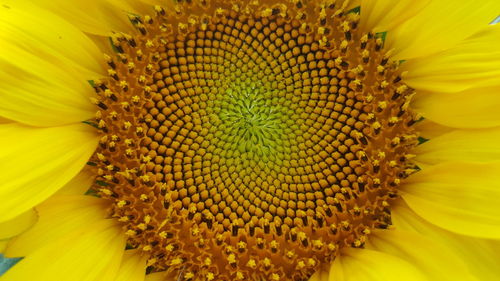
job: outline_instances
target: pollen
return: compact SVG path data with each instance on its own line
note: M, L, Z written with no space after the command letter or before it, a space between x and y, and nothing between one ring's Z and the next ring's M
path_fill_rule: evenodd
M343 1L222 1L193 0L176 2L174 9L157 6L149 16L130 16L137 31L133 34L115 33L111 41L116 54L104 56L110 77L93 83L97 96L91 100L99 110L94 121L101 135L98 149L92 160L96 165L96 193L110 202L111 216L122 222L130 247L140 249L149 257L148 272L164 272L171 280L306 280L320 267L334 260L343 247L362 248L371 230L390 226L390 202L397 197L397 187L416 167L409 152L419 141L413 125L419 118L407 107L414 90L403 83L398 63L387 58L380 35L358 30L359 15L346 10Z

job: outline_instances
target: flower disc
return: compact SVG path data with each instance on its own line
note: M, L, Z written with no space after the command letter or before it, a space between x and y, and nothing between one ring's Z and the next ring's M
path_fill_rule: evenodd
M156 16L132 17L138 35L116 34L112 40L117 53L115 58L107 57L110 78L94 85L99 98L93 102L101 108L96 117L97 126L102 132L100 147L94 157L97 164L97 192L112 201L112 215L124 223L130 246L148 252L150 271L164 271L183 280L305 280L322 265L332 261L341 247L361 247L372 228L385 228L390 222L389 200L397 196L395 188L413 170L407 152L418 142L413 131L414 115L407 109L412 90L402 83L397 67L382 51L383 39L372 34L364 34L357 30L358 15L346 12L343 4L332 1L305 4L300 1L279 2L262 6L258 1L228 1L210 4L206 1L188 1L177 5L171 15L158 6Z

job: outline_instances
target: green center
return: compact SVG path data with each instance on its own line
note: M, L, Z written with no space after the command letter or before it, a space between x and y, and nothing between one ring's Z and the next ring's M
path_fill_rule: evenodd
M283 152L283 140L286 138L285 131L287 127L287 119L289 119L288 108L284 107L279 94L275 91L266 89L261 86L252 83L248 85L237 85L229 88L213 102L213 108L214 113L211 119L215 126L211 127L218 139L218 146L222 145L224 149L237 150L239 153L249 155L251 159L257 157L261 160L265 160L269 157L276 156L279 152Z

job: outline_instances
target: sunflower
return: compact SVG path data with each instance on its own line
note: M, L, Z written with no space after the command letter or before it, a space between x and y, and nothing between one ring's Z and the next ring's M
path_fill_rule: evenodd
M2 145L0 167L0 248L5 256L23 259L0 277L1 281L28 280L147 281L214 280L297 281L496 280L500 274L498 263L500 231L500 120L498 114L500 83L500 25L489 24L500 14L500 1L396 0L347 1L337 0L209 0L161 1L157 0L17 1L0 0L0 138Z

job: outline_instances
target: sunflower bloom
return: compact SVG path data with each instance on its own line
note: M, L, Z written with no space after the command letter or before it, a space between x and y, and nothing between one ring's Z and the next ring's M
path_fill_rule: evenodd
M444 280L491 281L500 277L498 251L500 247L500 119L496 111L500 104L495 94L500 91L500 25L489 24L500 14L499 0L454 2L446 0L406 1L290 0L223 0L161 1L157 0L21 1L0 0L0 140L3 145L0 155L0 250L6 257L23 257L0 280L175 281L185 280L348 281Z

